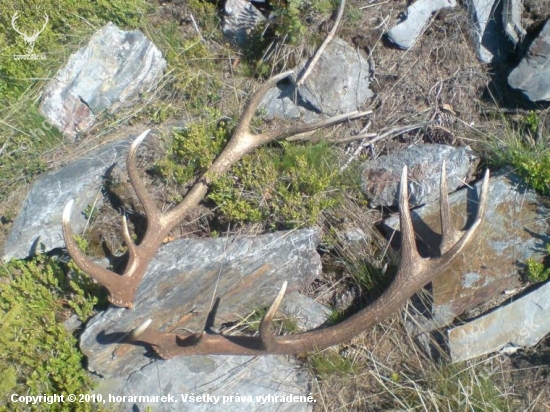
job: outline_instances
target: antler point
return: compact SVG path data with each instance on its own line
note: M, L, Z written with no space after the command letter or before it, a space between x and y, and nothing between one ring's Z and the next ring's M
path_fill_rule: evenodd
M62 222L67 224L70 223L70 219L72 208L74 203L74 199L71 199L66 205L63 212L62 217Z

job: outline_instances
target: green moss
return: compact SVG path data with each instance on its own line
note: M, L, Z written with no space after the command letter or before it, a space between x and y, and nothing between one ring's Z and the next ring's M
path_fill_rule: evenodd
M77 341L64 327L62 319L72 312L69 308L75 309L83 321L91 312L91 308L96 300L89 295L90 286L88 278L78 273L69 278L64 270L56 259L42 255L28 261L13 261L0 267L0 370L5 371L0 388L0 409L7 405L11 393L16 393L28 395L86 393L92 388L92 383L83 366L83 357L77 348ZM47 409L54 411L67 409L61 404L53 404ZM89 404L81 404L78 410L92 409ZM17 405L9 405L17 410Z
M219 179L213 186L209 199L215 202L226 219L231 221L264 222L271 227L293 227L316 224L320 211L333 207L340 201L340 191L332 190L339 178L338 172L334 167L334 155L327 144L304 145L281 143L279 148L264 147L244 157L241 162L233 166L229 174Z

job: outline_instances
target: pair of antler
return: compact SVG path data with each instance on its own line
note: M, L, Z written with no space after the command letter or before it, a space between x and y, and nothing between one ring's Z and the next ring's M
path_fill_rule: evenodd
M454 228L451 221L444 162L441 174L440 197L442 237L440 245L440 257L422 258L417 251L414 232L408 202L407 168L403 168L400 186L399 205L401 236L401 260L397 274L389 288L374 302L349 318L333 326L294 335L277 336L273 333L272 322L285 293L286 281L260 323L259 337L218 335L205 332L184 335L173 333L165 333L148 328L152 320L148 320L130 333L128 340L152 347L159 356L165 359L182 355L220 354L228 355L297 354L315 350L322 350L328 347L348 340L388 317L405 304L410 297L421 289L449 266L453 260L472 239L482 220L485 210L489 185L489 170L485 174L479 204L474 222L468 230L461 231Z
M407 168L403 169L400 186L399 206L402 241L401 263L394 281L380 298L356 314L336 325L295 335L275 336L272 329L273 318L285 294L286 282L262 320L258 337L221 335L204 332L183 334L165 333L149 329L150 319L131 332L128 340L150 346L164 359L179 355L222 354L247 355L272 354L295 354L321 349L346 341L389 316L405 304L408 299L448 267L452 261L471 240L483 217L487 199L489 172L485 174L479 206L475 221L467 231L459 231L451 224L445 169L443 164L441 176L441 215L442 237L439 258L421 258L417 250L408 201ZM110 301L117 306L130 307L136 290L149 264L166 235L203 199L211 182L224 173L245 154L268 142L334 124L360 114L345 114L318 123L253 135L248 128L254 112L267 90L278 81L288 76L288 72L271 78L255 92L245 110L230 141L206 173L198 180L178 206L166 213L160 212L138 176L135 159L137 148L149 131L145 132L136 139L129 150L127 165L131 183L143 205L148 219L147 231L141 243L137 245L131 240L125 216L123 219L123 235L129 251L129 260L123 274L119 275L96 264L80 251L73 238L70 226L71 201L66 207L63 216L63 232L68 251L78 266L107 288L110 294Z

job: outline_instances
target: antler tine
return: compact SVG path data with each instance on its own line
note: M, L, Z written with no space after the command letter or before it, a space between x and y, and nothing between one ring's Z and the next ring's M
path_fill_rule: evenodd
M440 215L442 235L440 246L440 253L443 254L448 251L460 236L460 231L455 229L452 223L448 198L448 190L446 170L446 163L444 159L442 163L440 186Z
M442 272L473 237L475 231L479 228L486 206L489 182L489 171L485 173L480 199L480 203L475 222L449 250L438 258L423 258L418 254L408 202L407 168L404 166L401 178L399 202L402 237L402 252L401 261L395 279L387 290L374 302L356 314L336 325L295 335L274 336L271 325L275 314L284 296L286 284L282 287L270 308L262 320L259 337L231 336L204 333L182 336L172 333L164 333L140 327L138 337L140 342L151 346L163 359L184 355L224 354L229 355L295 354L316 350L320 350L350 339L391 315L403 305L410 297ZM447 200L443 195L442 204L442 219L446 224L450 224L448 220L449 212L445 211ZM444 178L442 180L442 192L446 187ZM443 178L446 173L442 171Z
M288 282L284 281L282 286L275 299L266 313L262 319L259 330L260 338L262 342L264 347L266 351L274 350L277 346L276 338L273 332L272 325L273 319L279 307L282 302L286 292Z
M467 231L456 229L452 222L448 197L448 191L445 166L445 161L443 161L441 174L440 197L441 218L442 238L440 246L441 255L443 255L451 249ZM475 229L477 222L480 222L485 212L487 200L489 184L489 170L486 170L483 180L482 189L474 223L469 230Z
M140 145L150 132L150 128L142 133L134 140L129 149L127 159L127 170L131 184L135 191L143 206L147 216L148 226L160 222L160 212L156 206L152 197L148 192L142 180L139 175L136 160L137 151Z
M416 248L415 235L409 208L409 203L408 180L407 175L408 171L407 166L404 166L402 170L399 195L399 208L401 237L401 256L400 267L412 267L414 263L421 259Z
M69 255L71 256L79 268L105 287L106 287L110 294L109 299L112 303L116 304L124 301L127 307L132 307L132 302L126 302L123 296L124 291L132 291L132 285L123 277L97 264L82 252L74 239L72 230L70 220L74 199L71 199L67 204L64 209L62 217L62 227L63 235Z
M467 231L459 231L462 235L459 240L442 255L438 258L434 258L433 261L440 266L444 270L472 239L476 231L481 224L485 213L488 197L490 172L487 168L484 175L478 207L476 214L475 220ZM448 225L453 224L449 222Z

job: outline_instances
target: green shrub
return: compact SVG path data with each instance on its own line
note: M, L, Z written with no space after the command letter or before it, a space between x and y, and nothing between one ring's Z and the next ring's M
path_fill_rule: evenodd
M263 222L272 227L295 227L315 224L321 211L335 206L340 200L341 190L333 190L339 178L338 170L334 168L335 160L334 155L329 145L323 143L302 145L282 142L278 148L270 147L263 147L244 157L242 161L233 166L229 173L215 182L208 198L216 203L225 219L232 221Z
M57 259L41 255L28 261L13 261L0 267L0 370L4 371L0 385L0 410L8 403L12 393L29 395L87 393L92 387L92 383L83 365L83 357L77 347L77 341L73 335L67 331L62 321L72 313L71 308L77 312L83 321L91 314L93 304L98 300L89 296L91 280L78 272L69 278ZM52 411L68 409L62 404L54 404L47 407ZM44 404L36 406L34 410L44 410ZM9 405L16 410L22 410L16 405ZM81 405L82 411L89 406Z
M527 260L526 265L527 265L526 272L527 279L531 282L535 282L534 283L546 281L550 275L550 268L545 263L537 261L531 258ZM546 247L547 254L546 259L550 254L550 243Z
M224 121L218 122L212 120L196 123L192 123L183 129L173 131L167 154L164 158L156 162L151 171L160 176L165 180L180 185L187 184L196 177L205 172L210 166L215 158L221 151L231 134L231 127Z

